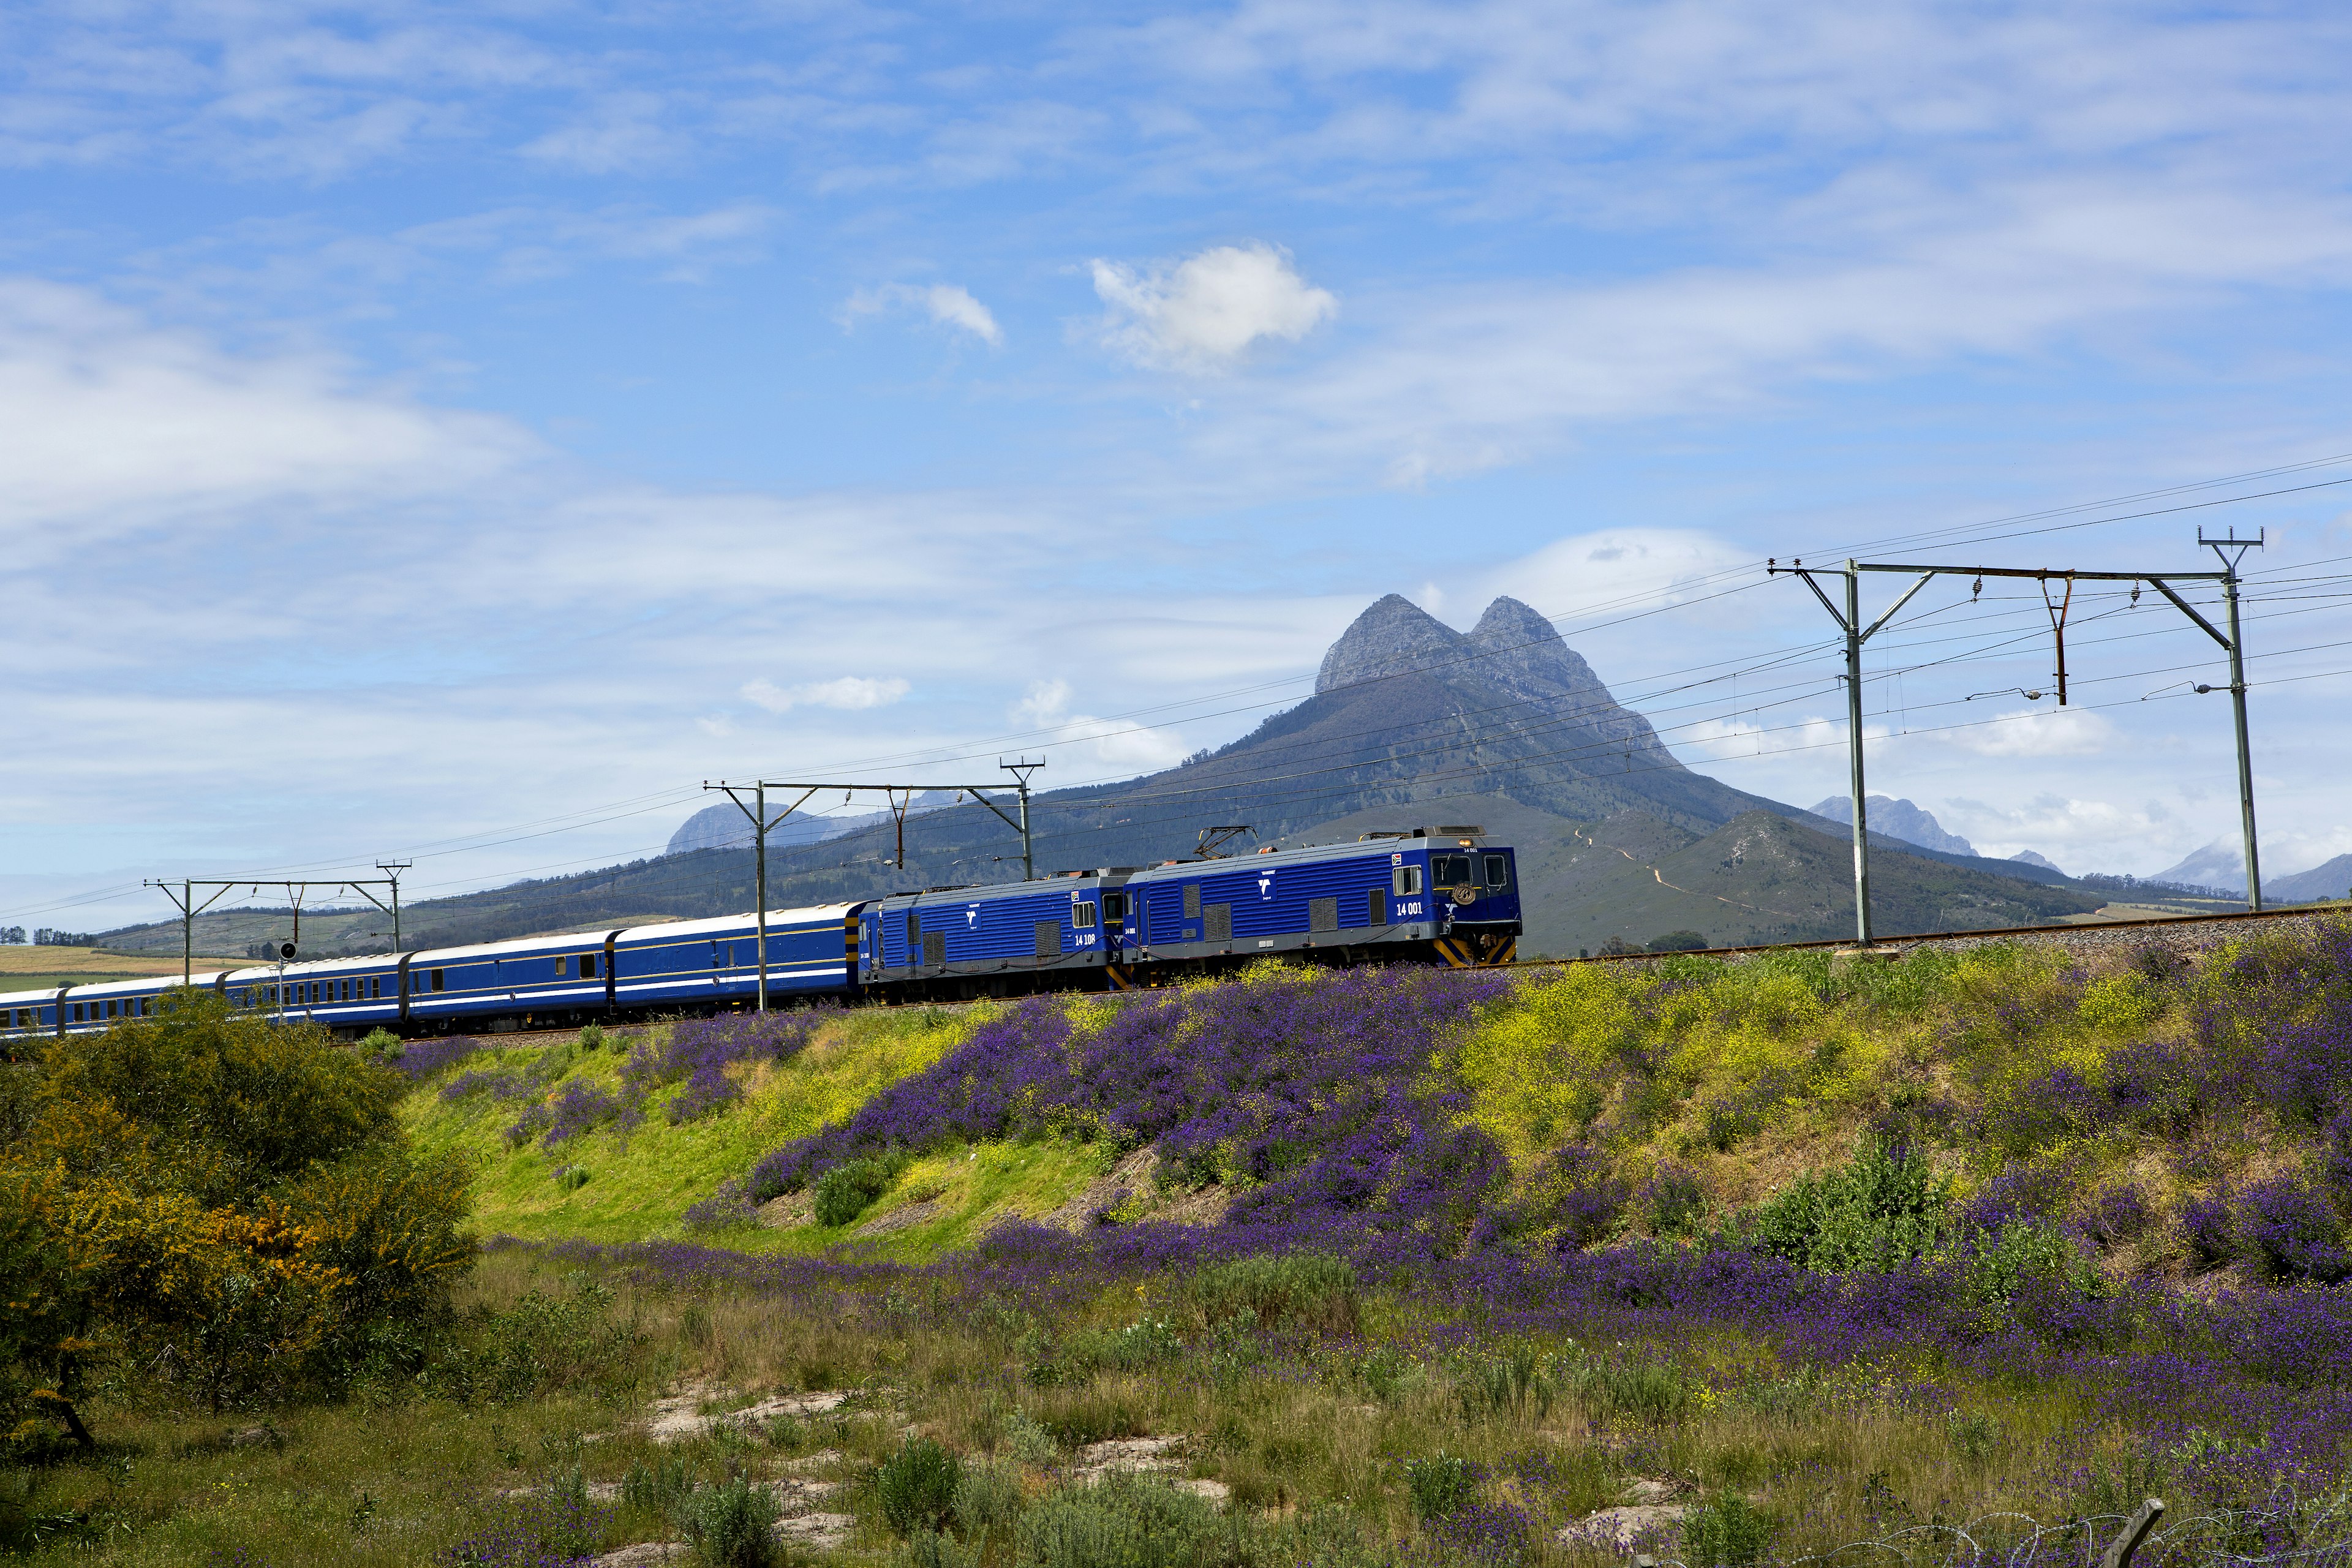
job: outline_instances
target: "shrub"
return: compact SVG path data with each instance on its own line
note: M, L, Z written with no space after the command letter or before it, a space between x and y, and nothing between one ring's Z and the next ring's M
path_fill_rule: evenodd
M1682 1531L1682 1551L1691 1568L1708 1568L1755 1563L1763 1560L1776 1531L1776 1521L1735 1492L1725 1490L1697 1506L1685 1521Z
M904 1156L887 1154L854 1160L831 1170L816 1184L814 1194L814 1217L820 1225L835 1227L849 1225L887 1191L905 1165Z
M2180 1222L2180 1237L2192 1263L2210 1269L2228 1262L2236 1253L2235 1227L2229 1203L2222 1195L2192 1198L2184 1205Z
M0 1260L16 1332L0 1335L0 1395L40 1402L8 1413L59 1422L86 1442L71 1390L92 1359L127 1353L175 1369L210 1405L283 1395L310 1382L340 1386L392 1356L417 1364L418 1338L446 1316L449 1278L471 1255L458 1230L467 1208L464 1174L455 1164L413 1156L390 1113L402 1077L334 1046L322 1030L271 1024L205 992L172 990L152 1015L50 1045L10 1114L16 1124L0 1150Z
M2049 1284L2073 1295L2101 1294L2104 1285L2073 1241L2057 1226L2019 1220L1992 1234L1971 1237L1963 1258L1963 1276L1968 1300L1981 1306L2011 1303L2033 1283Z
M1424 1521L1443 1519L1468 1506L1475 1500L1479 1478L1476 1468L1467 1459L1443 1454L1409 1460L1404 1465L1408 1493L1414 1515Z
M671 1517L694 1486L685 1458L657 1456L633 1464L621 1483L620 1500L626 1505L665 1520Z
M623 1105L602 1087L576 1078L566 1081L551 1104L543 1108L548 1115L541 1145L551 1149L607 1123L616 1121L622 1114Z
M2248 1188L2242 1202L2241 1233L2273 1279L2334 1284L2352 1276L2352 1252L2347 1252L2338 1216L2323 1198L2297 1178L2284 1176Z
M1640 1202L1652 1234L1660 1237L1687 1236L1695 1229L1705 1206L1705 1194L1695 1173L1679 1165L1661 1165L1641 1192Z
M1195 1274L1187 1288L1187 1297L1206 1325L1221 1324L1246 1312L1262 1328L1292 1325L1326 1333L1353 1333L1360 1325L1360 1298L1354 1269L1343 1260L1322 1253L1293 1252L1249 1257L1213 1265Z
M479 1565L483 1568L536 1568L548 1563L572 1563L583 1561L596 1549L610 1510L588 1501L576 1470L551 1486L493 1500L476 1531L443 1553L438 1561L452 1565Z
M2136 1184L2126 1180L2107 1186L2095 1195L2088 1219L2088 1230L2104 1246L2117 1246L2129 1241L2146 1230L2151 1215L2144 1194Z
M952 1491L950 1512L956 1529L970 1538L1015 1522L1026 1501L1018 1477L1005 1469L987 1464L965 1464Z
M1496 1568L1522 1563L1529 1558L1534 1531L1533 1521L1524 1510L1507 1503L1488 1503L1473 1500L1444 1518L1432 1521L1431 1534L1442 1542L1447 1561L1490 1565Z
M1522 1345L1471 1363L1456 1377L1456 1391L1467 1416L1474 1420L1487 1416L1523 1417L1539 1421L1549 1413L1556 1389L1534 1349Z
M1702 951L1711 945L1703 932L1685 929L1667 932L1650 941L1646 945L1647 952L1656 953Z
M1951 1200L1949 1185L1920 1158L1870 1139L1845 1170L1805 1176L1751 1212L1738 1233L1750 1249L1782 1258L1814 1272L1885 1271L1933 1251L1946 1236Z
M1692 1387L1678 1367L1664 1363L1595 1359L1574 1367L1567 1381L1599 1416L1627 1416L1655 1424L1677 1416L1692 1401Z
M781 1510L774 1494L740 1476L718 1487L699 1489L686 1498L678 1510L678 1521L699 1561L715 1568L765 1568L774 1560L775 1547L772 1530Z
M1042 1568L1181 1568L1235 1562L1242 1558L1241 1524L1221 1518L1212 1505L1157 1479L1116 1472L1091 1488L1055 1492L1023 1514L1015 1531L1017 1562Z
M931 1438L917 1437L907 1440L877 1471L874 1485L883 1519L895 1534L904 1538L919 1530L940 1531L951 1519L963 1468L957 1457Z

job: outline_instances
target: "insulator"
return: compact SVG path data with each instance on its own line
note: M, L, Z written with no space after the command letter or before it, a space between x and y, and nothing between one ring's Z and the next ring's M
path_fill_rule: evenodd
M1983 586L1981 576L1976 578L1972 585L1972 604L1980 595Z

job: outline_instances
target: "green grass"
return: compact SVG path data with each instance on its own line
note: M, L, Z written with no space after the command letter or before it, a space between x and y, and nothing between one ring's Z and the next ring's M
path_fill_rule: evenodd
M1079 1444L1111 1436L1182 1436L1176 1470L1229 1487L1238 1568L1311 1559L1343 1568L1435 1529L1431 1505L1508 1504L1536 1525L1525 1562L1560 1568L1622 1559L1550 1544L1550 1531L1622 1499L1636 1479L1670 1481L1683 1503L1738 1501L1743 1527L1770 1531L1775 1552L1818 1552L1927 1518L1965 1519L2008 1508L2054 1520L2092 1500L2066 1489L2060 1448L2093 1397L2058 1385L1957 1387L1962 1409L1916 1409L1895 1368L1793 1369L1735 1330L1698 1325L1648 1342L1584 1345L1557 1338L1493 1340L1440 1304L1374 1289L1362 1295L1363 1340L1265 1337L1212 1326L1181 1278L1115 1286L1067 1310L943 1315L895 1288L806 1300L711 1286L679 1291L615 1279L612 1315L640 1331L639 1352L601 1386L544 1393L508 1405L462 1403L388 1387L353 1401L214 1417L131 1384L87 1404L102 1452L11 1471L9 1501L83 1521L27 1559L123 1565L230 1563L395 1568L435 1563L509 1490L582 1479L613 1484L672 1468L704 1497L730 1476L801 1476L846 1484L827 1507L856 1520L842 1563L897 1562L881 1473L910 1428L940 1443L967 1470L1003 1477L994 1506L1012 1524L1118 1495L1071 1483L1063 1468ZM739 1408L751 1394L811 1388L862 1390L842 1412L658 1447L638 1426L654 1396L688 1384L708 1390L709 1409ZM486 1256L467 1295L495 1307L530 1289L564 1292L561 1269L523 1251ZM1148 1319L1176 1337L1150 1365L1072 1360L1068 1346L1105 1342ZM657 1500L618 1505L601 1527L600 1549L679 1536ZM1497 1358L1530 1366L1552 1396L1507 1402L1478 1397ZM1647 1368L1683 1392L1670 1408L1625 1396ZM1432 1489L1425 1476L1434 1455L1469 1462L1467 1488ZM1538 1479L1511 1474L1530 1455L1549 1466Z
M555 1052L564 1059L563 1070L545 1085L550 1098L573 1079L595 1082L617 1095L627 1041L598 1052L566 1044L485 1050L408 1097L400 1115L421 1148L457 1151L474 1164L477 1222L483 1233L535 1240L572 1238L607 1243L683 1237L685 1213L775 1147L849 1115L883 1088L928 1067L966 1039L987 1014L971 1008L859 1009L824 1026L807 1048L788 1064L761 1064L746 1075L742 1100L700 1120L673 1127L662 1111L676 1090L656 1093L642 1123L628 1132L604 1128L546 1151L535 1140L510 1150L502 1134L529 1103L478 1094L445 1100L438 1088L457 1071L521 1069ZM856 1245L880 1257L915 1260L969 1242L1006 1215L1036 1216L1069 1200L1104 1169L1102 1153L1089 1146L1036 1143L955 1150L918 1159L851 1226L732 1225L704 1238L747 1251L814 1253L852 1240L852 1230L909 1203L937 1198L942 1212L929 1222ZM567 1192L552 1179L559 1166L584 1172L588 1180Z

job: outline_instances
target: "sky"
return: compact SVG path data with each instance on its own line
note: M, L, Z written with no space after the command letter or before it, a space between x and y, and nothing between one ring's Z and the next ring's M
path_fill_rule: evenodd
M2352 850L2338 779L2352 762L2352 428L2347 428L2352 22L2326 5L1287 3L1104 6L19 0L0 11L0 553L10 731L0 775L0 921L89 930L170 911L142 877L350 874L402 857L411 898L652 854L722 776L970 782L1025 752L1045 787L1131 776L1231 739L1308 693L1321 651L1372 598L1395 591L1463 628L1500 592L1537 606L1693 767L1799 805L1845 791L1839 658L1823 609L1766 558L2211 571L2198 530L2265 532L2246 563L2253 771L2269 873ZM1915 800L1990 854L2034 849L2068 869L2151 874L2237 829L2231 731L2219 650L2157 595L2084 583L2069 613L2070 706L2055 706L2047 615L2032 584L1939 580L1871 645L1870 789Z

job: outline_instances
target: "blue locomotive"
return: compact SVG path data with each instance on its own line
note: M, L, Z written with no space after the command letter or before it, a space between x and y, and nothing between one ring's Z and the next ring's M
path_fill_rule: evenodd
M922 890L854 903L771 912L766 926L768 991L772 1005L814 999L964 999L1061 989L1122 990L1218 972L1273 953L1337 963L1405 960L1470 968L1510 963L1521 925L1514 851L1485 843L1475 828L1367 835L1357 842L1075 872L1011 884ZM322 1025L346 1038L381 1028L405 1036L531 1027L741 1008L756 997L761 953L756 920L750 914L420 952L241 968L192 977L240 1007ZM0 1039L94 1029L146 1013L176 978L149 978L0 994Z

